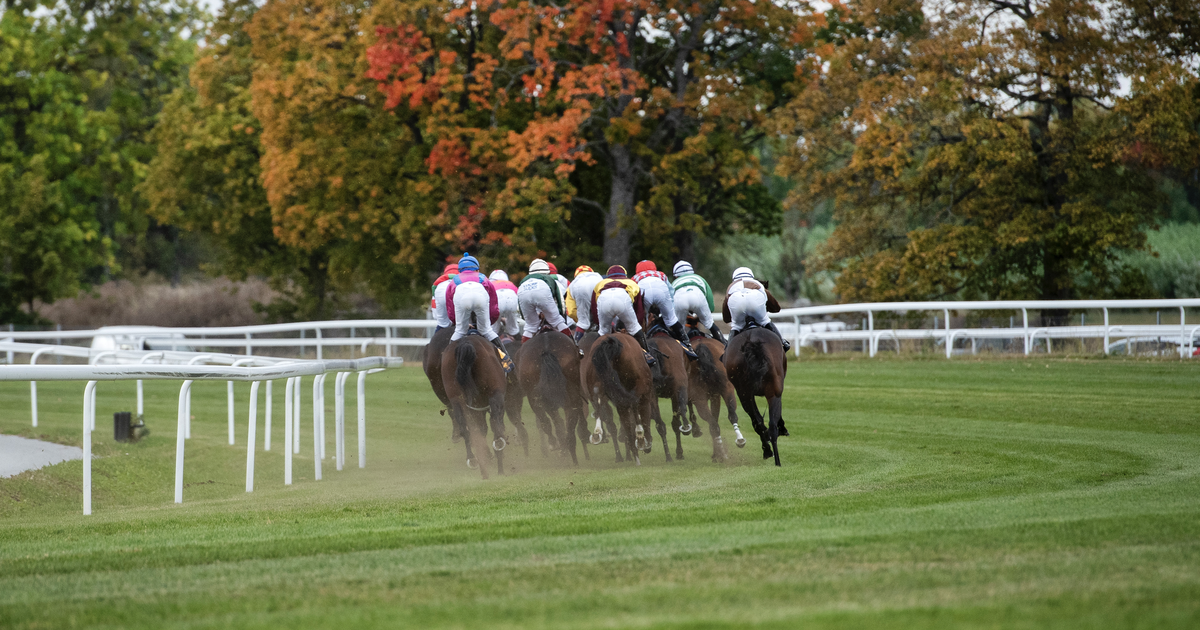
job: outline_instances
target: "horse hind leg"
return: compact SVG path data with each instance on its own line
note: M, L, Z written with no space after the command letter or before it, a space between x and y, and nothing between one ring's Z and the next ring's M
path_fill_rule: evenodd
M763 453L763 459L771 457L774 453L763 417L759 411L753 394L745 395L739 392L738 396L746 413L751 417L752 424L762 443Z
M777 442L780 435L781 419L781 397L768 397L769 431L771 442L774 452L774 462L777 467L781 465Z
M496 454L498 474L504 475L503 452L507 444L504 416L505 412L504 393L497 392L490 397L490 412L491 428L494 438L492 442L492 448Z
M528 434L522 418L523 396L515 396L506 392L505 403L506 413L509 419L513 424L526 457L529 457L529 445Z
M654 417L655 425L662 441L663 449L665 457L665 462L670 463L673 461L667 440L666 425L662 418L657 403L654 406ZM652 443L652 439L647 438L647 446ZM676 421L673 415L673 423ZM647 452L650 452L648 447Z
M719 407L717 403L720 399L714 396L709 399L702 400L698 406L701 410L701 417L708 424L713 443L713 449L712 460L718 463L726 461L728 457L721 434L719 426Z

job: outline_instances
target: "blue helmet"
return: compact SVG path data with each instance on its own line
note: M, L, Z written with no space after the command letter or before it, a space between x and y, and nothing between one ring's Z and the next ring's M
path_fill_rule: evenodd
M459 260L458 265L460 271L479 271L479 261L468 253L464 252L463 257Z

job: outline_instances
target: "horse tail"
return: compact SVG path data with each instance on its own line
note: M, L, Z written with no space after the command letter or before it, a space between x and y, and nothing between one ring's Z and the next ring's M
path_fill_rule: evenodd
M477 356L474 345L465 339L456 349L455 356L457 364L455 377L458 384L463 391L466 399L472 403L477 400L478 389L473 376L473 370Z
M724 379L717 367L715 358L713 356L709 347L705 344L701 344L696 347L696 351L698 356L697 365L699 372L699 379L708 391L714 393L722 391L724 383Z
M629 390L622 384L615 364L623 350L623 345L616 338L608 337L601 340L593 353L592 362L607 396L619 407L633 407L637 401L636 393Z
M743 354L745 358L748 370L744 374L744 382L756 386L764 381L770 370L770 363L765 351L764 344L761 340L748 340L743 346Z
M567 381L557 357L551 352L547 351L541 355L541 363L537 388L540 396L550 409L566 408L566 397Z

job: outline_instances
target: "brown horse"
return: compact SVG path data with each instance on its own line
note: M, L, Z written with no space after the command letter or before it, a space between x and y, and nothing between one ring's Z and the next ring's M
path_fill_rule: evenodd
M507 374L507 386L505 398L505 404L507 417L517 431L518 439L522 446L525 456L529 457L529 441L528 434L522 419L522 410L525 391L521 384L519 376L520 370L520 362L519 358L521 342L516 340L511 340L503 343L506 352L512 359L514 363L514 369Z
M692 431L686 416L688 397L688 383L687 360L680 344L666 332L666 328L659 326L651 326L654 333L648 340L651 353L656 358L656 363L651 369L656 394L658 398L668 398L672 403L672 420L671 425L675 433L677 445L676 457L684 460L681 435ZM667 462L672 461L666 439L666 430L657 401L653 406L653 414L657 428L662 438Z
M429 342L423 349L423 369L437 398L445 407L441 414L451 413L452 425L452 441L457 442L461 437L459 430L459 423L453 420L453 411L443 383L441 364L443 354L455 329L452 326L435 331Z
M625 333L610 333L592 344L584 358L581 370L581 382L585 396L593 406L597 421L591 440L593 444L599 444L602 438L601 421L608 427L613 427L611 403L616 407L621 424L621 433L632 459L640 465L639 451L650 452L652 441L645 436L645 428L653 418L652 408L656 402L653 391L652 377L639 344L633 337ZM617 436L613 436L617 462L622 461Z
M452 408L451 414L465 440L469 468L477 462L483 478L488 479L486 462L476 460L473 447L484 448L483 455L488 456L486 441L488 426L487 417L490 413L490 423L494 438L491 445L496 454L498 474L503 474L503 450L507 443L504 428L506 376L494 346L481 336L472 334L450 343L444 352L441 363L443 383Z
M774 456L775 466L780 466L777 439L782 433L782 396L787 367L787 362L779 336L764 328L752 327L743 331L729 341L724 360L729 379L733 385L744 410L750 416L755 430L761 438L764 459ZM769 417L766 426L755 400L756 395L767 399Z
M729 380L722 358L725 352L725 346L717 340L700 335L691 339L692 345L699 358L688 363L689 380L688 391L690 408L699 410L700 417L708 424L713 442L713 451L712 458L714 462L726 461L728 457L720 431L719 423L720 403L724 400L728 409L729 418L735 432L737 447L744 447L746 442L742 436L738 425L736 395L735 388ZM695 427L695 434L700 434L699 427Z
M551 328L547 328L536 334L522 345L517 362L520 386L527 395L542 435L541 440L543 455L547 454L547 438L551 448L560 449L570 454L574 464L578 464L575 440L578 432L583 431L582 441L586 439L585 403L579 377L580 359L577 348L571 339ZM583 444L585 457L588 457L586 440Z

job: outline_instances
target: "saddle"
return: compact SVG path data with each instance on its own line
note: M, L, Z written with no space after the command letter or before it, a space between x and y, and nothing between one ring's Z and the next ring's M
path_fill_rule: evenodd
M506 375L512 372L515 368L515 363L508 352L497 347L496 349L497 354ZM480 332L478 328L472 325L465 334L470 335L483 336L482 332Z

